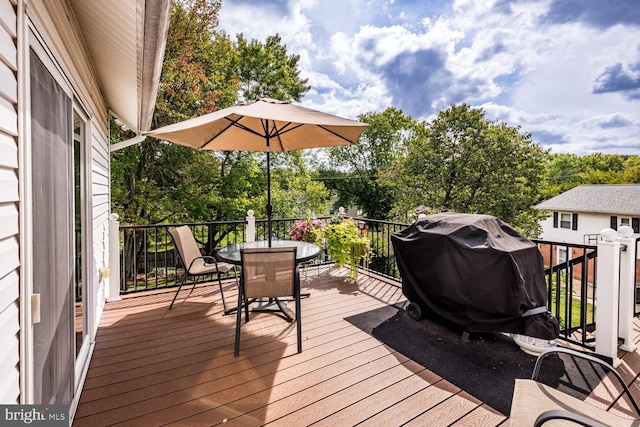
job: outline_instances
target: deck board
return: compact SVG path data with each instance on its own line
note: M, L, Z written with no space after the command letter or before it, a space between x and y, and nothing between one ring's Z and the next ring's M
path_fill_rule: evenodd
M297 355L295 327L274 314L253 313L249 322L243 325L240 357L233 357L235 314L224 315L217 283L199 285L189 294L190 289L182 289L172 310L167 310L176 290L148 292L125 296L122 301L106 303L90 365L73 426L125 425L130 426L208 426L221 424L237 426L292 426L405 425L507 426L506 417L422 366L381 343L369 334L350 323L347 318L391 305L403 305L404 298L398 285L378 277L360 274L357 283L348 280L346 269L323 267L303 274L303 290L311 296L302 300L303 353ZM237 300L235 281L224 283L227 305ZM640 364L640 357L629 357L626 362L626 377L632 377Z

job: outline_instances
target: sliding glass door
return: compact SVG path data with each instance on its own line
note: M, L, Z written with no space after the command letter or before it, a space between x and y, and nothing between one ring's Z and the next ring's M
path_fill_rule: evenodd
M74 328L75 303L74 290L75 283L74 236L74 157L72 100L68 93L54 77L35 51L31 50L30 65L32 165L33 271L33 293L40 296L40 322L34 325L34 404L70 404L74 395L75 340L76 334Z

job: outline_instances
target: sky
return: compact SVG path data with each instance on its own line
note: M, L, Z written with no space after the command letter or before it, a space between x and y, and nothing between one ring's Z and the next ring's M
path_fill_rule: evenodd
M593 153L640 155L640 0L223 0L219 27L233 38L238 33L263 42L271 35L279 34L289 53L300 55L299 70L311 87L300 103L305 106L349 118L370 112L381 112L392 105L415 119L428 120L453 104L466 103L484 110L488 119L504 122L532 135L533 142L556 153L588 154Z

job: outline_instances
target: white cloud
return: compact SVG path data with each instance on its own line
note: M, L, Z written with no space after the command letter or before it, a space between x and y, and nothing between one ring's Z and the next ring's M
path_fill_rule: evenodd
M627 16L619 18L622 24L608 25L616 19L606 14L606 25L587 14L589 22L580 20L580 14L561 16L554 0L493 1L461 0L422 3L411 1L357 0L289 1L288 7L273 8L257 1L251 6L240 0L227 0L222 8L220 24L229 33L243 32L248 38L263 39L279 32L290 53L301 55L300 69L313 88L302 101L307 106L348 117L371 111L381 111L392 104L417 118L428 118L452 103L466 102L484 107L489 117L502 120L532 133L536 141L556 151L582 153L597 151L640 154L639 126L636 112L640 103L621 92L593 93L597 79L617 64L631 76L633 66L640 63L640 23ZM599 8L609 7L604 1Z

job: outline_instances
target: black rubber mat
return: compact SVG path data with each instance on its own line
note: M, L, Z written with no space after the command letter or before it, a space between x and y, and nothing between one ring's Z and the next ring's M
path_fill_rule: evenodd
M380 341L415 361L505 415L509 416L515 378L531 378L536 358L523 352L510 337L497 333L471 333L467 341L463 340L462 332L447 327L433 320L425 320L417 321L410 318L404 309L393 307L386 307L347 318L348 321L374 336Z

